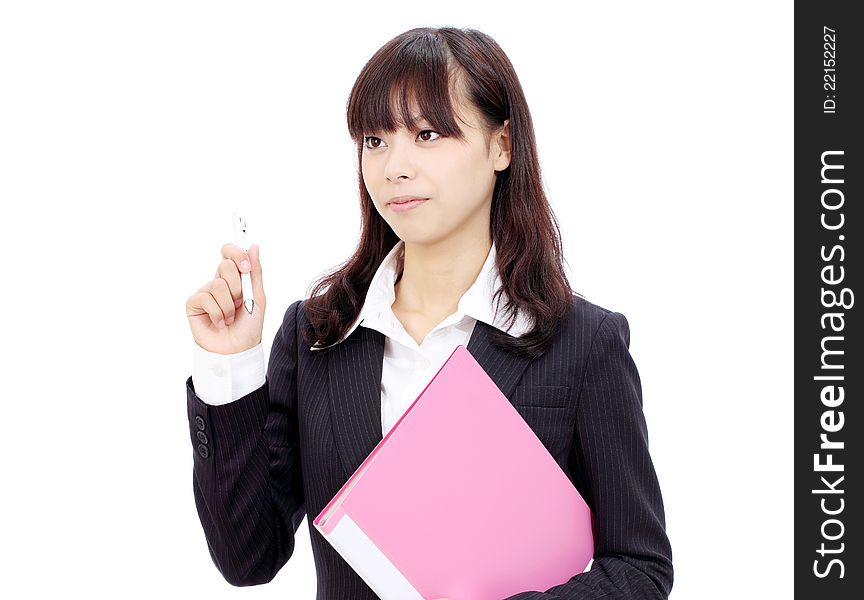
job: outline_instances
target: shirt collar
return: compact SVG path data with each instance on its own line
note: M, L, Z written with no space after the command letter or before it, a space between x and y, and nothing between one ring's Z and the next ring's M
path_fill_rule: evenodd
M468 316L488 324L515 337L519 337L531 330L532 324L524 311L518 311L512 326L508 326L508 319L502 310L497 310L493 303L493 296L502 283L495 263L496 251L494 241L480 272L475 280L459 300L456 316ZM392 316L392 305L395 300L395 280L400 271L404 257L404 241L400 240L385 257L372 279L362 308L358 316L344 335L336 343L326 346L312 345L309 350L320 350L339 343L348 337L360 324L376 322L385 315ZM503 306L506 301L506 292L501 292L498 306Z

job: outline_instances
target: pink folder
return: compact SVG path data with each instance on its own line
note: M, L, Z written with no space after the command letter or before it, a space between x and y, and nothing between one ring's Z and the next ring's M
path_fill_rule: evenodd
M464 346L459 344L423 391L312 523L378 596L384 600L429 599L443 597L459 600L499 600L525 590L545 591L588 569L594 550L591 511L579 493L518 412Z

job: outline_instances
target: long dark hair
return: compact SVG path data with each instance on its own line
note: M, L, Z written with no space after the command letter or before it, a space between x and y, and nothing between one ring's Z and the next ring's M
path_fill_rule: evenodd
M506 293L507 302L501 305L511 320L516 318L516 309L525 311L534 328L518 339L496 329L491 338L497 347L523 356L536 357L546 350L579 294L571 289L564 270L559 226L543 190L532 121L522 89L512 64L497 43L490 36L470 28L414 28L390 40L365 64L354 85L347 104L347 122L350 135L357 146L359 190L362 230L354 255L314 283L304 306L311 326L303 333L306 343L328 346L340 339L357 318L375 272L399 238L376 210L363 181L362 164L364 133L379 131L395 132L398 122L413 132L418 129L409 109L409 100L416 101L422 115L441 135L464 138L455 118L450 96L457 85L465 90L465 96L483 116L485 137L510 119L511 164L497 174L491 206L491 235L496 247L496 265L503 285L496 294Z

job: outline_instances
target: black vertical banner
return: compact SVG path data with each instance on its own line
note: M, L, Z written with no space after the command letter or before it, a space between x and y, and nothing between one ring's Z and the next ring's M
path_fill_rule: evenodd
M794 249L795 275L794 320L795 464L794 468L795 590L797 598L864 599L864 421L864 364L861 307L857 306L864 267L861 250L864 233L861 205L864 201L864 161L861 120L864 103L862 95L864 22L852 14L861 8L854 2L809 2L795 2L794 29Z

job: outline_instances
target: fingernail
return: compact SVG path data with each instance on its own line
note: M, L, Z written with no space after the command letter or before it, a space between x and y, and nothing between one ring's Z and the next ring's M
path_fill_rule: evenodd
M220 328L224 328L225 326L225 322L224 320L220 320L218 324L219 329Z
M241 263L241 268L243 271L247 271L251 269L251 266L248 260L243 260Z

